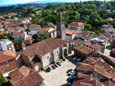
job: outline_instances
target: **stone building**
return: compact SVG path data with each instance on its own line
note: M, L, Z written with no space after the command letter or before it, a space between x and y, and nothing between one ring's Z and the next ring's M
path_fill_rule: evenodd
M69 24L68 27L69 29L74 30L84 30L84 23L80 22L73 22Z
M22 56L22 60L24 63L26 65L33 68L37 71L40 71L42 69L46 69L49 65L58 61L58 60L63 58L67 56L68 54L68 42L64 40L60 39L49 38L47 39L42 41L31 45L27 47L26 48L26 49L21 52Z
M56 33L57 31L57 38L62 38L64 41L66 38L65 31L65 29L66 31L65 26L63 21L62 23L61 14L60 12L59 20L57 22Z

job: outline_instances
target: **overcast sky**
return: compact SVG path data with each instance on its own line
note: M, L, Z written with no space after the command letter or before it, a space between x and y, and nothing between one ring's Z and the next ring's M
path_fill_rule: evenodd
M31 2L35 1L44 2L74 2L79 1L77 2L82 1L95 1L93 0L0 0L0 6L14 4L18 4ZM103 1L105 0L97 0L99 1ZM110 1L111 0L107 0L105 1Z

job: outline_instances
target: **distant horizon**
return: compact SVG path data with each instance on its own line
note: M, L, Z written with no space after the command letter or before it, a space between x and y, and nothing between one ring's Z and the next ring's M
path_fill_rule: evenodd
M20 4L33 3L37 3L35 4L42 3L53 3L57 2L61 3L72 2L70 3L77 2L83 1L81 2L88 1L114 1L112 0L0 0L0 4L1 2L0 7L9 6Z

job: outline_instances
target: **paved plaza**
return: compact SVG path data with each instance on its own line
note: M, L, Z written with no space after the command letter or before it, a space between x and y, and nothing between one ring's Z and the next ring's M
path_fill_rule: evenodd
M66 61L62 63L63 64L59 67L50 71L51 72L45 73L44 71L40 72L41 76L44 78L44 82L46 85L47 86L62 86L66 83L67 75L66 73L68 69L75 69L76 65L72 63L66 59Z

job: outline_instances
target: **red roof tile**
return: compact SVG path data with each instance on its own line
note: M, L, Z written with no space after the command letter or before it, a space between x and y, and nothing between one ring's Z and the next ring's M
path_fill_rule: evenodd
M22 55L23 54L27 56L32 56L36 54L40 55L41 56L42 56L57 48L60 47L66 43L67 41L59 39L49 38L47 39L42 41L31 45L27 47L25 51L22 51Z
M81 22L80 22L73 22L68 25L70 26L81 26L85 24Z
M66 32L65 33L69 35L77 34L81 32L81 31L74 30L66 29Z
M16 56L13 52L9 50L4 50L6 51L0 51L0 72L3 74L8 72L17 68L16 60Z
M92 53L94 51L92 49L82 46L78 46L74 47L74 49L82 53L83 54L87 55Z
M9 80L12 86L36 86L37 84L42 82L43 80L43 79L39 74L38 72L31 69L25 66L22 66L22 67L10 73L10 77L9 75L10 79Z

